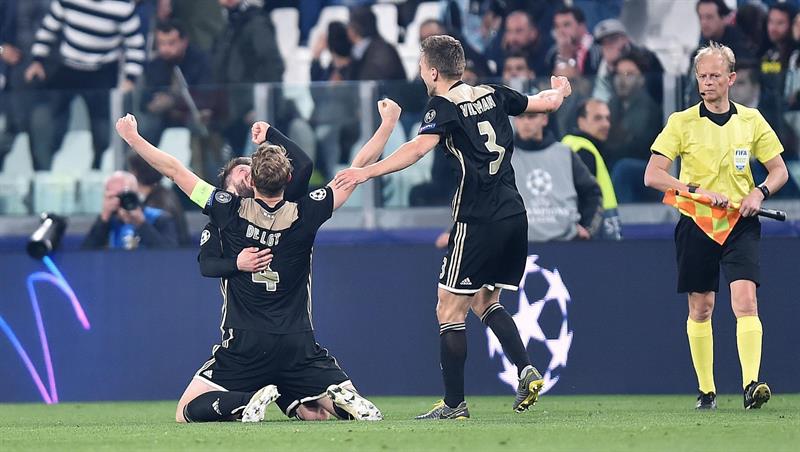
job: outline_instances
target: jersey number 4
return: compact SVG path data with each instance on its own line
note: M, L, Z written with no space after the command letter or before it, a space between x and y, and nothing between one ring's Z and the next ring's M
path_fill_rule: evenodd
M268 267L268 268L260 272L252 273L252 282L258 283L265 284L266 291L271 292L277 291L277 285L280 281L279 274Z
M477 124L480 135L487 135L487 141L485 144L486 148L491 152L495 152L499 154L498 158L489 163L489 174L494 175L499 171L506 149L496 143L496 133L493 127L489 121L482 121Z

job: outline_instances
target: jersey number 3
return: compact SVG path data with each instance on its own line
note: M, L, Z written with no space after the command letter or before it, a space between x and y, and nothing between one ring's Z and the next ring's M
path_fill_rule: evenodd
M277 289L277 285L280 281L279 274L268 267L268 268L260 272L252 273L252 282L258 283L265 284L266 291L271 292L275 292Z
M495 152L499 154L498 158L489 163L489 174L494 175L499 171L506 149L496 143L496 134L494 129L489 121L482 121L477 124L480 135L487 135L487 141L485 144L486 148L491 152Z

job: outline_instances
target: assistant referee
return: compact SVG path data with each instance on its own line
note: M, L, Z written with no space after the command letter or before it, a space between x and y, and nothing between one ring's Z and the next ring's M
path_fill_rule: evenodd
M783 148L776 135L759 111L730 101L729 90L736 80L734 53L728 47L712 42L697 53L694 59L694 69L702 102L683 111L672 114L663 130L652 145L652 154L645 173L645 185L663 191L678 189L707 195L715 206L727 207L729 202L739 203L742 216L722 246L712 240L687 216L682 215L675 229L679 293L688 293L689 316L687 322L687 331L693 363L699 383L698 409L716 409L716 391L713 375L713 342L711 318L719 285L720 264L730 285L732 309L737 319L737 343L742 372L745 410L759 408L770 399L770 390L767 384L759 380L762 340L762 325L758 317L756 289L759 284L759 257L760 223L756 215L763 201L782 187L789 176L781 155ZM751 156L757 159L768 169L768 176L760 185L755 186L750 166ZM670 165L677 156L681 158L680 178L676 179L669 174Z

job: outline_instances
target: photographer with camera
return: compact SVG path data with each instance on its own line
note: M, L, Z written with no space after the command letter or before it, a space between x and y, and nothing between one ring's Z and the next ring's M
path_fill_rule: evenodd
M137 178L129 172L117 171L112 174L106 182L102 210L89 232L82 245L82 249L135 249L139 247L154 248L166 248L176 246L178 242L175 222L173 218L163 210L142 205L138 192Z

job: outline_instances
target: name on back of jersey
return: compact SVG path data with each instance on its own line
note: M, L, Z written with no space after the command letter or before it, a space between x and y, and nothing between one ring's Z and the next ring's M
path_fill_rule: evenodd
M281 233L271 233L266 230L262 230L252 225L248 225L246 233L246 237L253 239L259 242L260 244L272 247L278 245L279 241L280 241Z
M461 110L464 117L473 116L481 114L486 111L487 111L496 107L496 104L494 100L491 96L486 96L474 102L460 104L459 106Z

